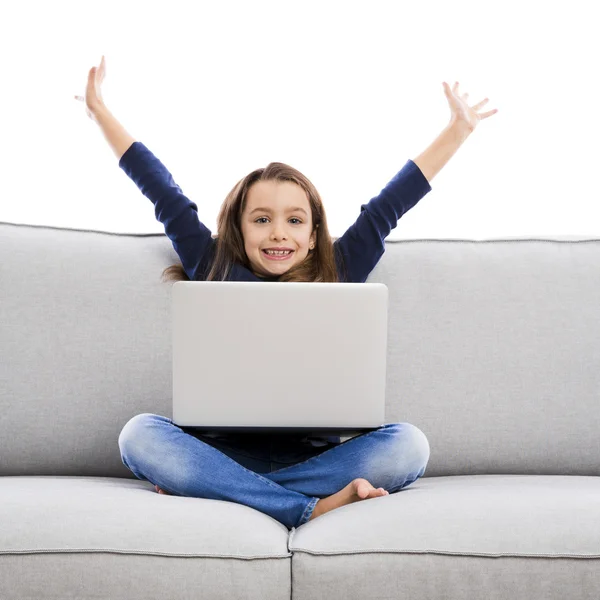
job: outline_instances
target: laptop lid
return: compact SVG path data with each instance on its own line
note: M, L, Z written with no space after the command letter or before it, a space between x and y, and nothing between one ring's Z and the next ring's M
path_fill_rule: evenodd
M388 287L379 283L189 281L180 281L172 286L173 423L203 431L247 431L345 435L379 428L384 424L387 344Z

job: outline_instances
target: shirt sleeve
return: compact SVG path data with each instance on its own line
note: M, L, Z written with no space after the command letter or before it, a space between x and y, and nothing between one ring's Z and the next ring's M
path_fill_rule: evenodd
M385 239L397 225L398 220L432 189L428 181L419 168L411 159L404 166L379 193L366 204L361 205L361 211L357 219L335 243L342 256L348 282L365 282L385 251Z
M185 271L190 280L194 280L196 272L205 255L210 251L213 242L211 232L198 218L197 205L189 200L175 182L171 174L163 164L143 143L135 141L119 160L119 167L130 177L140 190L154 205L157 220L164 225L165 231L181 261Z

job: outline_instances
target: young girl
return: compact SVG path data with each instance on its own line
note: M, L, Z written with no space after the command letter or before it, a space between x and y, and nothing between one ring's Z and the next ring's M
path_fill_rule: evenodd
M101 86L106 72L104 55L99 66L89 71L85 98L74 96L85 103L88 116L98 124L119 161L119 165L153 203L156 216L182 262L164 269L165 280L194 280L364 282L385 251L384 240L403 215L431 190L430 182L480 122L498 111L477 114L488 98L470 108L466 102L467 94L457 95L458 81L452 89L444 82L444 90L451 109L451 121L437 139L415 160L409 160L378 195L362 206L356 222L335 242L330 236L321 197L310 181L293 167L275 161L252 172L235 184L221 207L217 221L219 235L215 239L198 218L197 207L182 192L164 165L144 144L133 139L109 111L101 97ZM331 510L353 502L388 495L410 485L424 474L431 450L424 432L409 423L392 423L342 442L339 437L317 438L275 435L263 436L196 433L183 429L164 416L145 413L136 415L126 423L118 439L122 461L138 478L153 483L158 493L223 500L244 504L267 514L292 529Z

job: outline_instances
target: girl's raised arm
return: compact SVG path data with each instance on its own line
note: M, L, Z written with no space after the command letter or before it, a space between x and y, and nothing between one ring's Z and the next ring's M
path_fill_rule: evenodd
M98 124L119 162L119 166L154 205L157 220L164 225L166 235L171 241L190 280L203 275L197 273L203 260L213 247L211 232L198 218L197 205L185 196L166 167L145 145L132 137L106 107L101 94L101 85L105 75L105 61L103 56L99 67L90 69L85 97L75 96L76 100L85 101L86 111L89 117Z

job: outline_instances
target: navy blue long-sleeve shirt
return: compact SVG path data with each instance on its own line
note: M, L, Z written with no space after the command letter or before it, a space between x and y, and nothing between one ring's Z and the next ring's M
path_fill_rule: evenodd
M186 197L165 166L143 143L136 141L128 148L119 161L119 166L154 205L157 220L163 224L167 235L180 259L189 280L204 280L210 269L216 239L212 238L212 232L199 220L197 205ZM402 168L377 195L361 207L361 211L357 219L333 245L339 279L343 282L364 282L375 267L385 250L384 240L397 225L397 221L431 190L430 184L413 160L408 160ZM257 276L242 264L235 264L226 278L235 281L264 281L270 279ZM340 437L325 436L321 438L311 438L312 445L323 445L322 440L340 442Z

